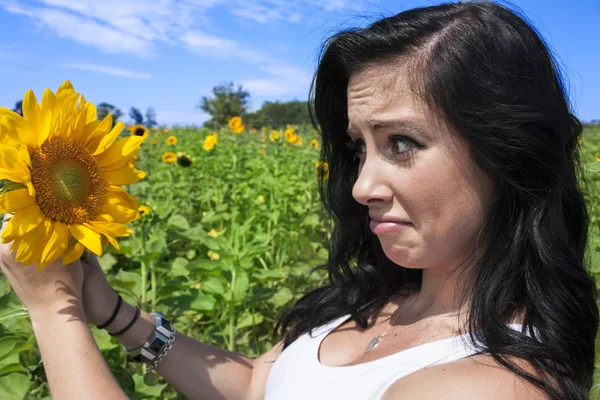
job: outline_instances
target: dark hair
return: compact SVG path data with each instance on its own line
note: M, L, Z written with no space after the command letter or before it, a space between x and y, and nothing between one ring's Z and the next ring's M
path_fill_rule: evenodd
M352 187L357 178L357 165L345 145L348 139L347 90L350 75L369 66L407 61L412 82L425 103L472 144L474 161L499 184L489 212L475 244L473 269L460 294L462 302L469 301L468 323L470 338L484 343L488 352L499 363L547 392L554 399L587 399L592 384L595 350L594 346L599 320L595 282L587 271L590 261L586 256L589 217L582 191L588 187L582 172L578 143L583 125L570 111L560 72L543 40L522 16L504 6L490 2L470 2L411 9L373 23L367 28L345 30L330 37L323 47L311 89L311 116L322 137L321 160L329 164L329 177L318 182L322 201L334 224L330 241L328 263L312 270L327 269L329 283L310 291L283 313L275 329L285 333L284 349L304 333L349 313L361 328L405 285L420 285L423 271L399 266L386 257L377 237L368 232L367 208L352 199ZM523 323L530 334L535 326L540 342L504 325L515 315L524 315ZM533 376L512 362L513 357L527 360L539 373Z

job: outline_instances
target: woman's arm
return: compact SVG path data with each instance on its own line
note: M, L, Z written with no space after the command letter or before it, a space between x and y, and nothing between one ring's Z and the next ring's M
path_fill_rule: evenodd
M83 311L77 299L64 298L64 301L53 303L49 305L29 310L33 328L41 354L51 393L53 399L70 400L88 399L92 400L99 399L124 400L128 398L115 380L93 338Z
M173 346L159 364L156 371L168 382L182 393L191 399L213 400L245 400L249 399L253 371L254 359L197 341L177 331ZM142 311L139 319L129 330L117 338L121 344L129 348L138 348L155 328L155 318L147 312ZM114 322L107 327L108 332L115 332L126 326L133 319L136 308L124 301ZM115 294L114 305L118 300Z

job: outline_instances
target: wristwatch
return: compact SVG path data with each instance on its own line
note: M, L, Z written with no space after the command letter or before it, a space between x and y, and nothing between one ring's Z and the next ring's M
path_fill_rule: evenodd
M123 347L129 359L135 362L142 362L148 364L152 363L159 355L163 349L168 343L173 341L175 330L173 326L162 313L157 312L155 313L151 313L156 319L155 329L140 347L133 349L129 349L124 346Z

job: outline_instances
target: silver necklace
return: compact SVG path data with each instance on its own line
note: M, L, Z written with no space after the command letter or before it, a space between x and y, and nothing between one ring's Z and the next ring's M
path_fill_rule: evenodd
M393 324L403 312L406 307L408 303L408 299L407 299L404 304L402 308L391 323L390 324L386 330L382 333L373 338L367 345L364 351L364 353L366 353L378 347L384 336L386 336L387 332ZM409 326L407 326L395 331L391 332L390 334L407 328Z
M367 345L364 351L366 353L378 347L384 336L398 332L406 329L417 324L426 320L435 318L451 316L457 315L457 313L449 313L436 315L424 318L410 325L406 325L401 328L388 333L387 332L395 321L397 320L407 306L409 298L407 299L404 304L401 310L383 333L378 335L371 340Z

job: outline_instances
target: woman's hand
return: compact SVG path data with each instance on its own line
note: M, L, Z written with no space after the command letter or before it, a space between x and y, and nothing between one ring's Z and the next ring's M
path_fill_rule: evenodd
M81 301L84 278L83 266L79 260L65 266L61 265L62 257L47 266L39 273L36 264L26 266L15 261L15 254L10 251L12 243L0 244L0 267L17 295L28 310L32 318L36 315L43 315L49 312L55 312L59 310L63 313L72 313L76 315L80 314L82 307ZM8 223L4 222L0 231L0 236Z

